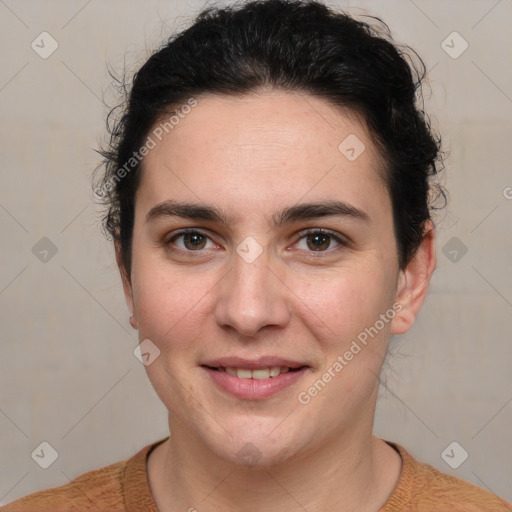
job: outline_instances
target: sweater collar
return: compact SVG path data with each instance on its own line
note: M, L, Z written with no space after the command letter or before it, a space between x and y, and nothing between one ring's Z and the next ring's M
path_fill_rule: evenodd
M125 507L127 511L159 512L150 488L147 470L147 459L152 450L170 438L167 437L144 447L127 461L123 477L123 484ZM392 442L384 441L399 453L402 459L402 468L398 482L388 499L379 512L393 512L397 510L403 510L411 501L413 489L411 484L414 480L415 460L401 445Z
M130 511L159 512L150 488L147 470L147 460L151 451L169 438L169 436L154 443L148 445L143 448L128 460L123 477L123 486L125 505L126 511Z

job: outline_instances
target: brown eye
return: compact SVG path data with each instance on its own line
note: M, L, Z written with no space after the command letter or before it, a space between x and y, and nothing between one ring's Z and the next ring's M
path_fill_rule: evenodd
M310 234L306 236L308 243L308 247L313 250L324 250L329 248L330 244L330 236L322 233L316 233L314 234Z
M303 232L298 244L304 239L306 240L305 249L310 252L332 252L327 250L332 247L334 239L335 245L333 250L341 249L349 244L342 239L342 238L330 232L318 229Z
M196 230L183 230L175 235L166 242L166 245L172 250L184 252L197 252L210 247L205 247L210 239L208 236ZM182 244L175 243L182 238Z
M201 234L197 233L187 233L182 235L185 247L192 250L199 249L203 249L206 241L206 237Z

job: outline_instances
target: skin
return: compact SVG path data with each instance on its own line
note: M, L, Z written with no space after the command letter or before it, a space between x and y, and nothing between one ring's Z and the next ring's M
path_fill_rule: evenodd
M364 124L354 113L344 111L308 94L267 90L241 97L198 95L198 105L145 157L141 184L137 191L130 275L122 265L119 244L116 253L128 306L141 341L150 338L161 354L145 369L154 388L169 412L170 439L156 448L148 458L148 479L159 510L242 511L312 511L339 510L377 511L390 496L400 476L401 458L391 446L371 434L380 375L391 334L403 334L411 328L425 297L436 260L433 225L427 221L422 244L406 269L399 268L390 197L383 180L383 164ZM216 388L200 363L226 355L252 358L268 354L300 361L311 367L297 383L265 400L240 400ZM401 304L401 311L306 405L299 403L296 396L317 381L360 334L395 304ZM273 228L269 220L275 212L299 202L342 200L367 213L369 221L346 217L327 217L298 221ZM230 224L170 217L144 221L151 207L169 199L215 205L234 218ZM355 161L349 161L337 147L350 134L355 134L367 147ZM247 263L235 249L249 235L259 243L264 251L253 263ZM328 229L349 242L345 247L329 236L320 250L315 250L314 235L306 236L300 232L313 228ZM183 235L166 245L180 229L191 227L201 230L199 250ZM249 442L257 448L260 458L253 464L241 460L236 453Z

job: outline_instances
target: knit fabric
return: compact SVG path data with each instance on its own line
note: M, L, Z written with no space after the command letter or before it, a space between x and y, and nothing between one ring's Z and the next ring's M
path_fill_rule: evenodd
M132 457L98 469L87 472L77 477L67 484L32 493L0 508L3 512L159 512L151 493L147 473L147 457L152 449L167 439L165 438L143 448ZM386 503L379 512L512 512L512 505L504 500L485 490L442 472L427 464L418 461L401 446L395 443L387 442L399 452L403 461L401 474L398 483Z

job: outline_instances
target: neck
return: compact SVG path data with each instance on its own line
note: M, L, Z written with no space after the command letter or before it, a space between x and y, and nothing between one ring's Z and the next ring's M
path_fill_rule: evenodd
M160 512L173 512L179 510L215 511L236 510L242 512L254 512L272 508L273 512L288 511L300 511L317 512L336 509L347 511L378 511L385 503L396 484L400 475L401 461L399 454L382 440L373 436L370 431L356 430L349 435L336 435L319 447L312 448L306 453L298 454L277 465L266 467L236 465L226 461L210 451L187 429L179 423L172 425L172 436L153 451L148 462L148 471L152 492Z

